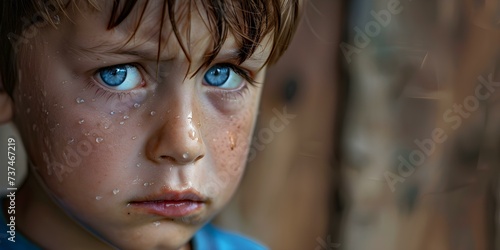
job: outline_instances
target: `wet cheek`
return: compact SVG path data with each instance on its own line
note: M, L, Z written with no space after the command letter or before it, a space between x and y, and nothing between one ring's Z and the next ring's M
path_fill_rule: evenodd
M217 133L213 133L209 139L209 149L216 164L216 172L220 186L224 186L224 189L231 192L227 192L221 197L227 198L232 194L243 172L250 143L250 139L254 117L254 112L249 110L237 115L233 115L223 122L217 124L209 131L217 131Z
M64 183L70 182L77 176L76 181L81 180L88 181L88 186L97 188L100 180L105 178L110 167L106 162L110 163L114 152L108 149L116 141L115 134L120 131L120 126L125 127L130 120L124 115L107 115L92 108L92 101L86 102L81 100L77 97L57 95L57 91L51 91L52 95L44 92L43 87L35 84L33 89L40 89L36 91L25 89L20 92L25 94L18 96L20 103L16 112L22 120L19 124L25 138L29 143L27 146L31 159L48 185L57 193L60 186L64 186Z

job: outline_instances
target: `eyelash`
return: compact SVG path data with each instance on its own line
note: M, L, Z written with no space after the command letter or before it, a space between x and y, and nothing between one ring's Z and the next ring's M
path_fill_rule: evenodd
M98 99L104 98L108 101L113 98L117 98L121 101L134 95L134 92L130 91L122 91L116 92L106 88L101 85L94 77L102 68L100 68L94 72L91 78L87 83L85 89L89 89L95 91L93 99ZM233 64L227 63L219 63L219 65L227 66L252 86L257 86L258 84L247 70L245 70L240 67ZM225 98L230 99L228 98L234 99L238 97L244 97L247 92L248 92L249 88L248 84L244 84L242 88L236 91L229 91L220 89L216 90ZM138 68L140 72L144 71L142 67L139 65L131 63L126 64L120 64L114 66L126 65L130 65ZM143 76L143 81L147 82Z

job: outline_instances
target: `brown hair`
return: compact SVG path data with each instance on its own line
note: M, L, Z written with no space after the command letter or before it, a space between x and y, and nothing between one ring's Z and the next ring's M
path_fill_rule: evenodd
M215 59L227 37L228 33L234 34L238 47L238 63L242 63L252 55L266 35L272 34L272 50L265 64L275 63L287 48L294 33L299 19L299 11L302 0L247 0L243 1L227 0L200 1L208 18L207 26L213 37L213 46L210 52L205 56L205 60L198 70L210 64ZM55 25L54 17L58 13L66 13L64 9L73 4L78 8L75 0L46 0L42 1L24 0L1 0L0 5L0 50L2 54L0 62L0 72L4 88L12 96L14 85L18 79L15 53L19 44L29 42L22 34L34 26L41 27L48 24ZM123 22L137 4L137 0L113 0L113 6L107 28L111 29ZM164 0L163 5L162 19L168 13L174 34L189 61L190 57L179 33L175 13L176 0ZM89 8L101 11L97 0L85 0ZM145 0L139 23L143 16L149 0ZM193 4L198 4L193 0L186 1L189 10ZM160 41L158 49L158 60L161 43ZM137 26L130 38L134 37ZM162 21L160 29L164 26ZM29 19L25 17L33 17Z

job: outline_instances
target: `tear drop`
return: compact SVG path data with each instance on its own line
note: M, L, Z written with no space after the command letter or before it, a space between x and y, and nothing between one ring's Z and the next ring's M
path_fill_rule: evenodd
M130 139L135 140L136 140L136 138L138 137L134 136Z
M138 103L136 103L132 106L135 108L139 108L141 105Z
M67 143L67 144L71 144L74 143L75 139L74 138L70 138Z
M185 159L187 159L189 157L189 153L185 152L187 153L185 153L181 156Z
M118 194L120 190L118 189L114 189L113 192L114 195Z
M79 120L78 122L80 125L84 123L84 119Z
M236 146L236 141L232 133L229 134L230 149L233 150L234 150L234 149Z
M140 182L140 178L138 176L132 181L132 185L133 183L134 185L139 183Z
M122 117L124 118L122 119L126 120L130 118L128 115L126 115Z
M83 103L86 101L82 98L78 97L77 99L76 97L76 103L79 104Z
M115 113L115 111L112 111L111 110L110 115L114 115Z
M118 124L122 125L124 124L124 123L123 121Z
M102 198L102 196L96 196L95 199L97 200L101 200Z
M31 110L29 109L31 108L27 108L26 113L29 114Z
M155 116L156 112L155 111L151 111L150 114L151 116Z
M54 24L56 25L60 24L60 19L59 15L54 15L52 18Z
M193 140L195 140L196 134L196 132L195 131L191 129L188 133L189 138Z
M100 137L97 137L96 139L96 143L101 143L104 139Z
M141 165L142 164L138 163L137 162L136 167L140 168L138 167L141 167Z
M155 221L155 222L152 223L157 227L161 224L159 221Z

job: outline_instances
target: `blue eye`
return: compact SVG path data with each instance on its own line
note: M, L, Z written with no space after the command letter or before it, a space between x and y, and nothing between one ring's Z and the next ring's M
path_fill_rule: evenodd
M142 83L142 78L140 73L136 66L129 65L115 65L117 66L112 66L101 69L97 72L97 76L98 80L107 87L109 87L115 90L130 90L135 88Z
M204 82L208 85L225 89L235 89L242 85L243 79L239 74L235 73L231 66L225 65L215 65L206 72L204 76Z

